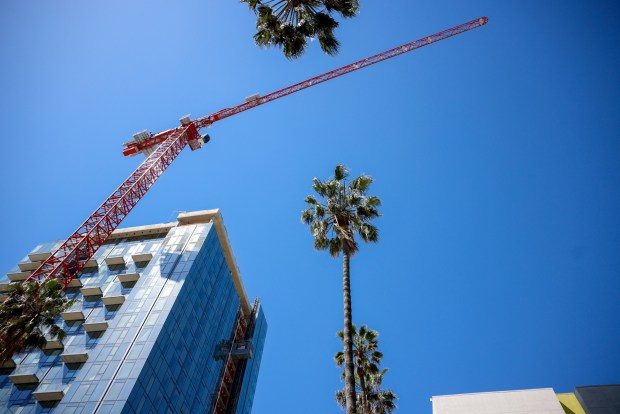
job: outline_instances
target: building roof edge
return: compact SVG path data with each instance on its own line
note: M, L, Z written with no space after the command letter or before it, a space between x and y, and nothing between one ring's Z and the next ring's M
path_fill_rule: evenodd
M247 317L251 312L252 308L243 284L240 271L232 249L222 215L219 209L213 209L191 212L181 213L177 216L178 225L188 225L213 222L218 238L223 250L224 256L231 273L235 289L240 299L242 310Z
M456 397L472 395L493 394L510 393L521 392L525 392L549 390L555 394L554 388L548 387L544 387L542 388L523 389L515 390L508 390L488 391L468 393L455 394L439 395L431 396L431 400L435 398Z

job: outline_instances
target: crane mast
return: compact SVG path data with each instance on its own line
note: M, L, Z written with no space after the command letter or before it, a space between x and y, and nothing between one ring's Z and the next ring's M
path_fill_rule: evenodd
M134 140L124 144L123 155L130 156L143 153L148 156L142 163L91 215L62 245L29 276L27 280L50 278L58 279L65 287L72 281L128 214L187 145L193 150L201 148L204 142L199 130L221 120L269 102L374 64L400 55L482 26L488 22L488 18L481 17L369 57L260 97L256 96L248 98L245 102L231 108L227 108L191 121L188 116L181 119L181 126L152 135L144 134L136 136Z

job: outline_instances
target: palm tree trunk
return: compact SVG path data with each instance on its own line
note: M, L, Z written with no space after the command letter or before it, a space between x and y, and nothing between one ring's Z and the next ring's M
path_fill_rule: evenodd
M357 414L356 409L356 399L352 341L352 309L351 300L350 277L350 257L346 242L343 247L343 290L344 312L344 359L345 381L345 390L347 414Z
M365 380L364 369L360 366L358 361L357 373L358 375L360 387L362 414L370 414L370 410L368 402L368 391L366 387Z

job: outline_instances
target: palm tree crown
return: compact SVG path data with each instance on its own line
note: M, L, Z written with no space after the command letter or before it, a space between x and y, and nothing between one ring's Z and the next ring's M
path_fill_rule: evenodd
M362 325L358 331L353 325L353 350L355 370L356 400L356 406L360 414L383 414L390 413L398 407L394 402L397 398L393 391L381 389L382 381L387 369L380 370L378 366L381 362L383 355L378 349L378 332ZM336 394L336 401L344 408L346 404L345 390L339 390ZM334 357L338 367L342 366L345 360L343 352L337 352ZM340 330L337 335L343 340L345 334Z
M0 306L0 363L9 360L15 352L20 352L29 347L45 345L47 337L62 340L67 334L55 323L61 312L73 305L76 301L66 297L62 290L62 284L52 279L47 279L40 282L35 280L24 283L11 283L9 289L9 297Z
M337 165L333 179L323 182L317 178L313 178L313 188L320 197L327 198L324 203L319 202L314 196L308 195L305 200L309 207L302 212L302 221L310 226L310 230L314 237L314 247L318 250L328 250L332 256L336 257L342 252L353 256L358 250L358 245L353 234L357 233L365 242L378 242L378 229L368 222L381 215L377 209L381 204L380 198L365 194L373 180L370 176L361 175L350 182L346 183L349 173L348 169L343 165Z
M333 34L338 22L331 16L334 12L345 18L354 17L359 11L359 0L240 0L248 4L249 8L255 12L257 16L255 40L259 46L273 46L280 47L287 58L296 58L302 55L306 48L308 39L317 38L323 51L330 55L335 55L339 48L339 43Z
M396 395L391 389L383 390L381 386L384 376L389 369L385 368L373 374L367 373L365 375L368 392L367 398L368 406L364 406L361 392L356 392L356 401L358 412L362 414L389 414L399 407L394 403L398 399ZM336 400L343 409L346 404L345 393L343 389L336 392ZM359 385L359 380L356 375L356 385Z
M381 362L383 355L378 349L378 339L379 333L375 330L370 329L365 325L361 325L359 332L353 324L353 336L354 360L355 366L359 368L364 372L374 373L379 372L378 366ZM338 367L342 366L344 362L344 356L343 352L337 352L334 357ZM344 335L343 331L338 331L337 335L343 340Z

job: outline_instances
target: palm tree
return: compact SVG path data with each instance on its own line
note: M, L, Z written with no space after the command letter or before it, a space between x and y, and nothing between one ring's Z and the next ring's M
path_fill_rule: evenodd
M13 354L34 346L42 346L47 342L46 335L51 339L57 339L62 341L67 334L55 323L61 312L73 305L76 301L66 297L62 290L62 284L56 280L47 279L40 282L34 280L23 283L11 283L9 289L9 297L0 306L0 364L9 360Z
M369 408L365 412L365 408L362 404L361 391L356 394L357 407L360 413L369 414L390 414L397 408L398 408L395 402L398 398L392 390L382 390L380 387L384 376L388 369L386 368L375 373L366 373L366 384L368 384L369 393L367 399L369 402ZM343 409L346 405L345 394L343 389L336 392L336 400ZM356 375L356 382L358 379Z
M355 232L366 242L378 242L378 229L368 222L380 215L377 209L381 204L380 199L375 196L365 195L373 180L370 176L361 175L347 183L349 172L345 165L338 165L335 169L334 177L324 182L317 178L313 178L313 188L320 197L326 200L321 203L312 195L305 198L308 208L302 212L302 221L310 226L310 230L314 237L314 249L319 250L328 250L333 257L338 257L342 252L343 260L343 291L344 313L344 329L343 333L345 385L348 414L356 414L354 367L352 345L353 334L352 325L352 312L350 282L350 257L358 251L358 245L355 239Z
M394 401L398 399L393 390L382 390L381 387L383 377L388 370L389 369L385 368L383 370L369 375L367 382L369 391L368 400L370 409L369 413L374 414L388 414L393 412L397 407Z
M370 384L367 384L367 377L379 372L378 364L380 364L383 357L382 353L378 351L378 338L379 334L377 331L369 329L366 325L362 325L358 332L353 324L353 346L354 364L356 368L356 380L359 384L361 404L363 408L362 412L366 414L370 414L370 402L369 398L370 392ZM334 357L338 367L342 367L344 360L344 354L341 352L337 352ZM338 331L337 334L342 340L344 336L343 331Z
M249 8L255 12L257 16L255 40L259 46L273 46L280 47L287 58L292 59L302 55L308 44L308 39L318 38L322 50L329 55L336 55L340 44L333 34L338 23L331 15L336 13L345 18L355 17L359 10L359 0L240 0L248 4Z

